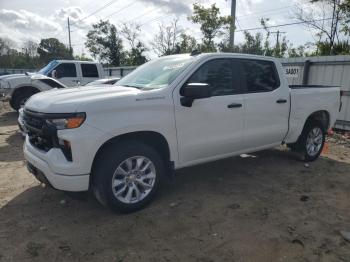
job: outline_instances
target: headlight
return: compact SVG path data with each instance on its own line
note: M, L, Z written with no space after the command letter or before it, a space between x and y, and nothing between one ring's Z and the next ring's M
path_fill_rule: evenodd
M61 113L62 117L58 117L52 116L52 118L47 119L46 122L51 125L55 126L58 130L67 129L71 129L80 127L82 125L86 118L86 114L84 113L76 113L74 114L62 114Z

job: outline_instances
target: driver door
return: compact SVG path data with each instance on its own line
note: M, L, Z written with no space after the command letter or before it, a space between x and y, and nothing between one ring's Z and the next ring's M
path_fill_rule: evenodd
M201 162L210 159L219 158L233 153L242 149L244 145L243 140L243 134L244 112L245 109L243 95L241 94L239 70L237 65L234 59L214 59L206 62L199 67L187 81L183 88L189 83L204 83L210 85L212 96L208 98L194 100L191 107L182 106L179 99L174 100L175 106L175 114L177 130L179 157L180 165L184 166Z

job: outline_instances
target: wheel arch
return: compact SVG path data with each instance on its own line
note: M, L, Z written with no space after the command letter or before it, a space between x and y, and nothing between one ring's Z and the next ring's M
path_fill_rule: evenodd
M109 139L100 146L95 155L93 161L91 168L91 174L93 177L94 169L96 164L101 158L102 154L107 148L112 147L121 142L128 141L137 141L143 143L152 147L158 152L168 166L171 167L171 154L169 144L165 137L161 133L153 131L137 131L135 132L131 132L119 135Z
M32 91L33 93L37 93L41 92L41 90L35 86L31 85L25 85L17 87L16 87L14 91L12 93L11 97L11 101L13 101L16 96L19 92Z
M320 111L316 111L309 115L304 124L303 129L304 131L305 126L312 121L317 121L321 123L325 131L327 131L330 126L330 115L328 111L324 110L318 110Z

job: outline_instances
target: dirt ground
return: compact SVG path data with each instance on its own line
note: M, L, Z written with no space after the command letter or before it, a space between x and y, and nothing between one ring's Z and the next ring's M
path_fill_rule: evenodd
M188 261L350 261L350 244L341 236L340 231L350 231L350 144L341 142L343 135L329 140L329 153L307 166L286 149L280 148L265 151L243 157L237 157L177 171L174 181L164 184L155 201L144 210L128 215L115 214L99 205L92 196L73 198L65 193L42 187L26 170L22 152L23 141L17 130L17 113L0 103L0 261Z

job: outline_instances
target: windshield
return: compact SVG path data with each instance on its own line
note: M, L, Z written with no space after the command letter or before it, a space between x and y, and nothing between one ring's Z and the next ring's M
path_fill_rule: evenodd
M176 78L183 71L194 61L194 57L186 55L180 56L171 56L154 60L147 63L141 66L137 69L118 81L115 85L118 85L134 87L141 89L157 89L169 86Z
M37 72L40 74L45 75L47 76L52 69L58 64L58 61L54 60L53 60L39 71Z

